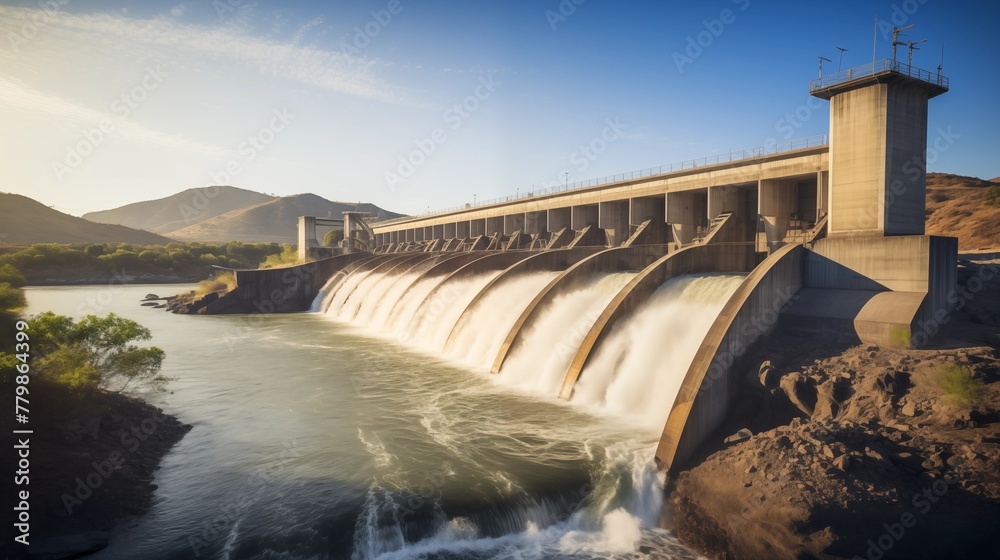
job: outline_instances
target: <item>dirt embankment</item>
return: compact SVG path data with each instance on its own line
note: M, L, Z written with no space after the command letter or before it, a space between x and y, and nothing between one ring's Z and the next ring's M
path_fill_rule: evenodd
M1000 283L995 276L946 324L933 349L903 350L808 340L778 332L762 342L749 358L745 399L696 460L670 482L666 522L685 543L713 558L829 558L906 559L995 557L1000 546L996 525L1000 515ZM963 401L945 388L941 371L958 366L969 372L982 394L977 400ZM744 441L727 446L721 441L743 427L753 434ZM969 263L959 277L962 286L983 267Z
M26 551L19 546L10 552L10 558L76 558L76 554L99 550L107 545L112 527L117 521L146 513L153 504L156 485L151 482L162 458L192 428L143 401L117 393L97 392L83 397L69 394L65 389L33 382L30 448L31 545Z
M993 207L986 204L989 189L1000 182L1000 178L989 181L957 175L940 173L928 173L927 178L926 215L926 232L931 235L953 236L958 238L960 252L992 249L1000 252L1000 207Z

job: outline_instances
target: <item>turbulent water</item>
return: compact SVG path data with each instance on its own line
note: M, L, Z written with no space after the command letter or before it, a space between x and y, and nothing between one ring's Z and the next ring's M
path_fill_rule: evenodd
M666 283L640 312L618 325L584 370L570 402L555 397L572 354L605 305L634 275L616 274L592 278L581 290L562 295L542 312L496 376L488 369L517 316L556 274L543 272L498 282L470 308L472 299L497 276L496 272L444 284L443 277L418 280L424 266L400 274L359 273L331 282L310 313L266 316L177 316L137 306L145 292L174 293L183 286L37 288L28 290L30 313L48 309L68 315L115 312L146 324L168 356L163 371L174 378L167 393L147 398L194 427L164 460L156 478L157 500L149 515L117 528L110 547L93 558L309 559L314 558L694 558L668 532L658 529L663 481L652 465L652 453L671 401L696 345L740 279L726 276L685 277Z

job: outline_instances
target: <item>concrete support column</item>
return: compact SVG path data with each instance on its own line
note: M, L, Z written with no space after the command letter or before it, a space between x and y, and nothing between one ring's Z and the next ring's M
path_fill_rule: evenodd
M524 214L515 214L504 216L504 224L503 229L504 235L511 235L518 231L523 230L525 217Z
M469 236L474 238L479 236L486 235L486 219L475 219L469 221Z
M599 206L596 204L590 205L573 206L571 216L571 229L579 231L589 226L599 227Z
M598 223L599 227L605 230L609 236L611 246L618 246L629 238L629 200L615 201L601 202L599 205L599 216Z
M684 245L691 243L696 236L698 227L703 227L707 225L708 217L708 198L706 189L698 191L688 191L672 193L667 193L666 202L666 218L671 227L675 242Z
M758 212L763 219L767 243L770 250L780 247L788 231L791 215L797 212L798 199L797 194L797 184L795 180L785 179L765 179L759 181Z
M319 243L316 239L316 218L309 216L300 216L298 224L298 258L300 262L304 262L308 254L308 249L314 247L318 247Z
M821 219L825 215L829 214L829 171L821 171L817 173L817 220Z
M548 231L554 233L560 231L561 229L571 227L571 218L572 210L569 206L564 208L556 208L547 210L547 223Z
M727 212L738 213L739 209L739 202L738 189L734 186L717 186L708 188L708 203L707 216L711 219L716 217L720 214Z
M533 235L547 232L547 211L538 211L536 212L527 212L524 217L524 231L526 234Z
M455 237L459 239L467 239L470 234L470 221L462 221L455 224Z

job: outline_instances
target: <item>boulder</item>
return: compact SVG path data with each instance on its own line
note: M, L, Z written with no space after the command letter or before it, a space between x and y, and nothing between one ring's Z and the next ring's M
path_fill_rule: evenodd
M725 438L724 443L727 444L733 444L742 442L747 440L751 438L753 434L749 429L743 428L738 431L734 434Z
M812 380L800 372L793 372L781 378L780 383L781 390L784 391L790 402L807 416L812 416L816 406L817 398L817 390Z

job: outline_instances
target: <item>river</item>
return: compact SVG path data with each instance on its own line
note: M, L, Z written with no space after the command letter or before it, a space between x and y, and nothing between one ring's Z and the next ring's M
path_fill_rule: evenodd
M147 400L194 427L164 459L154 481L158 486L155 505L145 517L118 524L110 547L91 558L237 559L388 558L696 558L659 525L663 479L651 463L659 432L621 416L524 390L477 366L419 351L371 331L370 325L342 321L334 312L247 316L182 316L138 306L145 293L173 294L190 286L100 286L28 288L29 314L47 310L76 317L113 312L141 323L153 331L152 343L166 351L163 373L173 378L166 392L146 395Z

